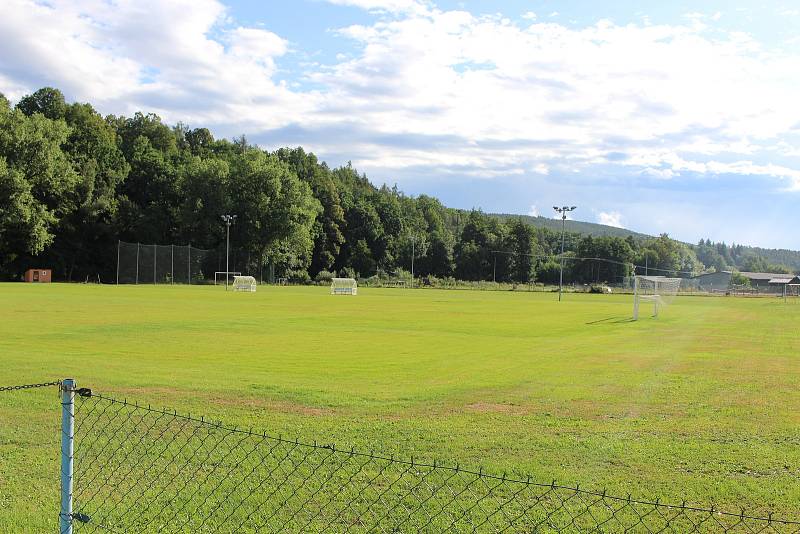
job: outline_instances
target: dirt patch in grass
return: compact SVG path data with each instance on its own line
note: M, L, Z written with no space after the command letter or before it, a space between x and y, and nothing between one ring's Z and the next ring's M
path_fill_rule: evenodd
M525 407L513 404L491 403L479 402L475 403L469 404L464 407L465 411L473 413L496 413L518 415L526 415L530 413L530 410Z
M321 417L334 415L337 413L332 408L311 406L293 402L269 399L264 399L241 397L213 398L211 402L219 405L245 409L266 411L277 413L311 416Z
M312 416L329 416L337 413L331 408L306 405L290 401L242 396L222 396L189 390L164 387L128 387L126 388L115 388L113 392L103 392L112 397L121 400L127 397L132 400L151 399L155 397L163 400L163 404L169 407L176 402L180 404L187 399L192 399L194 403L202 400L202 404L208 404L239 409L257 411L267 411L275 413ZM153 407L160 406L162 402L154 402Z

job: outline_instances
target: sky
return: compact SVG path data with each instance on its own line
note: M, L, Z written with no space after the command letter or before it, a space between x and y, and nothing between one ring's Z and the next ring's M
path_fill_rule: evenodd
M102 114L158 113L166 123L209 128L218 138L242 135L266 149L300 145L334 166L350 162L377 184L396 185L406 193L435 195L450 207L552 217L554 205L577 205L573 218L696 242L700 238L770 247L800 249L800 2L784 0L740 1L438 0L1 0L0 5L0 91L13 102L43 86L59 87L70 101L91 102Z

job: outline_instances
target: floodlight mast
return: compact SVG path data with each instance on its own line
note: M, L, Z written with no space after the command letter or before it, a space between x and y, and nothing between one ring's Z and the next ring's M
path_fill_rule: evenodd
M554 210L561 215L562 223L561 248L559 287L559 303L562 299L563 281L564 254L565 240L565 222L567 218L567 214L577 208L576 206L562 206L564 207L553 206Z
M220 217L226 225L226 280L225 288L228 292L229 274L229 241L230 227L235 221L238 215L232 214L225 214Z

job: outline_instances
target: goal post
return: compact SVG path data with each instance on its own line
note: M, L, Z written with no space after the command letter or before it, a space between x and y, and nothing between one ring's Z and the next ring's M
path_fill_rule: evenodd
M331 278L331 295L357 295L357 281L353 278Z
M660 276L644 276L638 275L634 277L634 289L633 320L638 320L641 301L653 303L653 317L658 317L660 309L670 304L677 294L681 284L681 278L671 278Z
M215 271L214 276L214 285L218 285L218 283L224 283L226 279L234 278L241 275L242 273L238 271Z
M255 277L251 276L234 276L233 285L233 291L250 292L256 292L256 282Z

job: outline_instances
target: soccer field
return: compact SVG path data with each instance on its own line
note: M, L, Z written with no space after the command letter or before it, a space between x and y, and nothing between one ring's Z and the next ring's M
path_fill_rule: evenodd
M774 298L679 297L657 318L630 322L632 296L567 294L563 303L553 293L529 293L359 288L358 297L330 296L326 287L259 287L257 293L228 293L214 286L121 286L0 284L0 386L74 377L80 385L111 396L171 408L285 436L406 457L441 460L490 471L524 473L541 482L558 481L625 495L719 507L737 512L742 508L795 520L800 506L800 389L799 304ZM57 514L59 401L53 388L0 394L0 532L42 531L51 527Z

